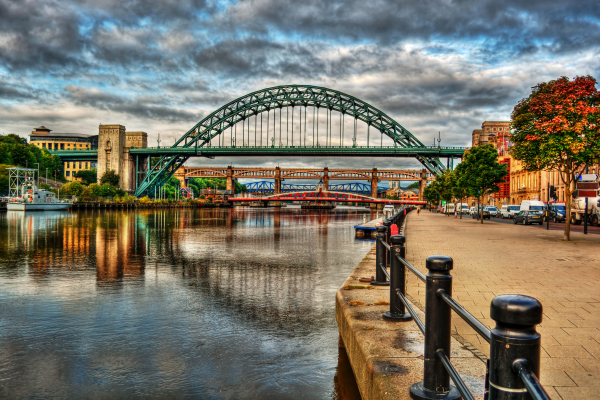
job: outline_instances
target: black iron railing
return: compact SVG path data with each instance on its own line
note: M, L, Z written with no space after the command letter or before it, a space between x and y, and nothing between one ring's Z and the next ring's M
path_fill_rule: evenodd
M439 255L429 256L426 261L427 275L421 272L406 260L406 249L403 227L407 214L415 208L407 207L376 228L376 275L371 285L390 285L390 309L383 314L383 318L395 321L414 320L425 337L424 362L424 381L413 384L410 389L411 399L475 399L450 360L451 334L451 311L453 310L490 344L490 356L487 365L484 399L489 400L550 400L548 395L538 380L540 370L541 338L535 327L542 321L542 305L536 298L520 295L499 295L492 300L490 314L496 325L491 331L452 297L452 277L453 261L450 257ZM406 268L426 284L425 323L420 319L406 297ZM399 234L390 236L391 225L399 227ZM451 378L456 387L450 385Z

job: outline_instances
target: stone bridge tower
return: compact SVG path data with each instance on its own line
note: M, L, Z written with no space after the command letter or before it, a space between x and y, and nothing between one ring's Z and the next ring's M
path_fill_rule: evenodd
M139 178L136 174L136 168L141 172L145 172L147 168L147 157L133 157L128 150L132 147L147 147L147 133L139 131L137 132L126 132L125 126L117 124L99 125L98 148L98 179L108 170L112 170L120 176L120 181L119 185L122 190L131 193L135 191Z

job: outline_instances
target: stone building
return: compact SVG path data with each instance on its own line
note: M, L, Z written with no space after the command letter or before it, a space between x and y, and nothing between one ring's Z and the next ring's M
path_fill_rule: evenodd
M40 149L55 150L92 150L97 149L98 140L98 136L79 133L62 133L54 132L50 129L44 126L40 126L31 132L29 142ZM73 177L78 171L91 169L96 167L96 162L63 162L64 174L67 181L82 180L78 178Z
M136 159L130 154L129 149L132 147L147 147L147 133L139 131L137 132L126 132L125 126L117 124L110 125L100 125L98 139L98 175L99 179L107 170L112 170L120 176L120 188L125 191L131 193L135 191L136 185L135 173L136 165ZM137 160L138 167L141 171L145 171L147 158L141 158Z

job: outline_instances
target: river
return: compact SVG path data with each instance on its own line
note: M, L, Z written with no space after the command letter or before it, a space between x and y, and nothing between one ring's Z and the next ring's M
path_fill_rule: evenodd
M354 239L353 225L362 221L363 214L350 210L302 211L298 208L269 209L239 208L231 209L179 209L160 211L98 211L30 213L9 212L0 215L0 398L176 398L229 399L360 399L343 350L338 351L338 334L335 319L335 292L373 243Z

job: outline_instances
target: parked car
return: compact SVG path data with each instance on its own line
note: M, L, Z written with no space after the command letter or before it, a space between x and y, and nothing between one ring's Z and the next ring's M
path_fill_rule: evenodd
M518 205L503 205L500 210L501 218L513 218L520 210L520 206Z
M488 206L487 209L490 213L492 217L494 217L498 216L498 208L495 206Z
M473 216L475 213L475 209L476 209L475 207L471 207L468 212L469 215Z
M564 222L566 218L566 210L565 206L562 205L550 204L548 208L549 213L550 221L555 222Z
M491 219L491 215L489 211L488 212L487 207L484 207L483 210L483 219ZM479 214L481 211L481 207L477 207L474 214L472 214L472 218L478 219L482 216Z
M533 210L528 211L522 210L513 218L514 224L518 224L520 221L524 225L530 224L537 223L542 226L543 222L543 211Z

